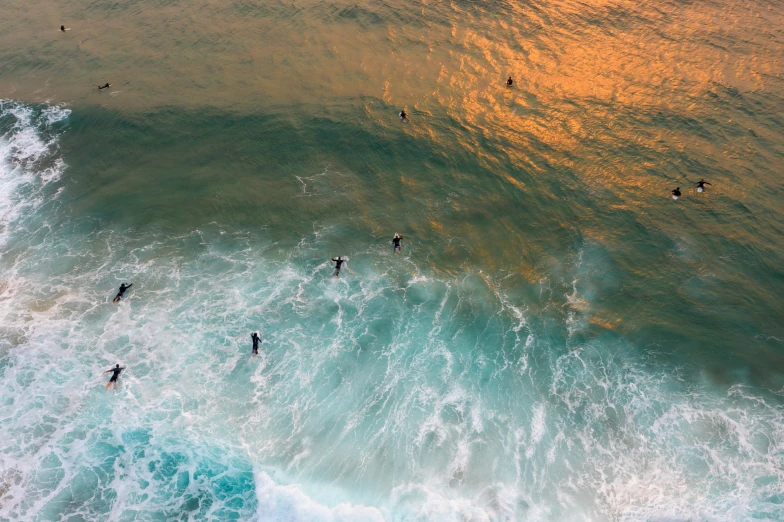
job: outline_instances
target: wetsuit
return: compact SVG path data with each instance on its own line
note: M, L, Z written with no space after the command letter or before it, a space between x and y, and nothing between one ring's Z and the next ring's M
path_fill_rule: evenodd
M341 267L341 266L345 260L343 260L339 258L340 259L331 259L332 261L336 263L334 274L336 278L339 274Z
M99 90L106 89L104 88L109 88L111 84L107 83L106 84L102 86L98 86Z
M120 374L125 368L126 367L116 367L110 370L111 371L113 372L109 382L116 382Z
M401 246L400 241L404 238L401 236L397 237L396 237L392 240L394 247L394 251L398 254L401 250Z
M507 86L511 86L513 85L513 81L511 77L509 77L509 78L506 83L507 83Z
M679 188L677 188L672 191L672 195L674 199L676 199L680 197L681 195Z
M256 332L253 332L251 336L253 344L252 353L257 356L258 352L260 338Z
M116 302L120 300L123 296L126 290L131 287L134 284L132 283L126 286L123 282L120 287L118 293L112 302Z
M705 187L704 185L710 185L712 184L704 180L702 181L697 182L696 187L699 192L700 192L704 191Z

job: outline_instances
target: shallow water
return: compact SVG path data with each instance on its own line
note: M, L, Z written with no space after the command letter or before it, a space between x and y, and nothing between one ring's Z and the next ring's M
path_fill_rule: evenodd
M784 305L784 203L780 170L784 153L782 6L772 3L472 3L174 2L14 2L0 21L0 495L1 520L580 520L784 520ZM118 362L128 367L117 392L105 393L102 372ZM249 358L252 330L263 334L262 356ZM348 255L347 268L335 280L329 257ZM135 284L117 307L109 302L122 281ZM390 252L394 232L404 235L402 256ZM701 176L713 183L703 195L690 190ZM685 193L677 203L667 197L676 185ZM399 123L400 108L407 107L411 123ZM114 86L100 93L92 85L107 81Z

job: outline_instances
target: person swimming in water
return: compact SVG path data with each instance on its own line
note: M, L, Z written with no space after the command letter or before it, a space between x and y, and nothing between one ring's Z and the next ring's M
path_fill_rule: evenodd
M509 87L511 87L513 84L514 83L512 78L510 75L506 82L506 85Z
M255 331L251 334L252 344L252 355L257 356L258 354L259 345L260 339L259 335L257 331Z
M392 241L393 243L394 252L398 254L401 252L401 246L400 242L404 238L401 236L397 233L396 232Z
M134 284L132 283L128 284L122 283L119 289L118 293L112 302L115 303L119 302L123 296L126 291L127 290Z
M674 200L678 200L681 195L681 193L678 186L671 193L673 201Z
M704 192L705 188L705 185L710 185L712 184L708 182L703 179L700 180L700 181L696 183L696 188L697 192Z
M107 82L103 86L99 85L98 88L100 90L108 88L112 87L111 86L111 84Z
M399 114L401 122L405 122L406 123L408 122L407 115L407 114L404 108Z
M340 273L341 266L345 261L340 256L336 259L332 258L331 260L336 263L335 269L334 271L334 275L336 278L339 277L339 271Z
M104 373L114 372L106 386L106 392L109 388L114 382L115 391L117 388L117 384L119 375L126 367L121 367L117 363L116 367L105 371Z

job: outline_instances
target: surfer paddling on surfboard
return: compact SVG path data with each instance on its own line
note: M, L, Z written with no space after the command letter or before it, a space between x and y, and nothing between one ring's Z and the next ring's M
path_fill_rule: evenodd
M252 343L252 356L258 356L258 352L260 340L260 337L258 331L254 331L251 335Z
M344 261L340 255L337 259L332 258L331 260L336 263L334 274L335 278L339 277L340 270L342 265L345 261L345 259Z
M696 183L696 188L697 192L701 193L705 191L705 185L713 185L703 179L700 180L700 181Z
M409 123L408 122L407 114L404 108L399 114L399 115L401 122L405 123Z
M395 253L398 254L401 252L401 240L404 238L397 233L396 232L392 241L393 243L393 248Z
M671 195L673 200L677 200L679 199L681 195L681 190L680 192L679 187L676 187L676 189L672 190Z
M111 86L111 84L107 82L103 86L99 85L98 84L98 89L100 90L108 88L112 87Z
M126 291L132 286L133 286L133 283L128 284L122 283L119 289L118 293L112 302L115 303L119 302L123 296Z
M116 367L103 372L104 373L114 372L106 386L106 392L109 388L114 382L114 389L117 390L117 384L120 373L126 368L124 367L120 367L120 365L116 363Z

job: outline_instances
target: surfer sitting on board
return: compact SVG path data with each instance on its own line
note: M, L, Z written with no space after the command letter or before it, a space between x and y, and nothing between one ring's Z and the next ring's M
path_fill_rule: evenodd
M408 123L407 114L404 108L399 114L401 122Z
M100 90L105 89L111 87L111 84L107 82L103 86L99 85L98 88Z
M398 254L401 252L401 246L400 242L404 238L401 236L397 233L396 232L392 241L393 243L394 252Z
M513 80L511 76L507 79L506 84L509 88L510 87L514 84Z
M710 185L712 184L708 182L703 179L700 180L700 181L696 183L696 188L697 192L703 192L705 189L705 185Z
M258 353L260 339L259 335L257 331L256 331L251 334L252 344L252 355L256 356Z
M118 293L112 302L117 303L123 296L126 290L130 288L133 284L133 283L128 284L122 283L119 289Z
M331 260L336 263L334 274L336 278L339 276L339 271L340 273L341 265L346 261L342 259L340 255L337 259L332 258Z
M106 386L106 392L109 388L114 382L115 391L117 388L117 384L118 378L120 374L126 367L121 367L117 363L116 367L105 371L104 373L114 372Z
M673 200L678 200L681 195L681 193L678 186L671 193Z

